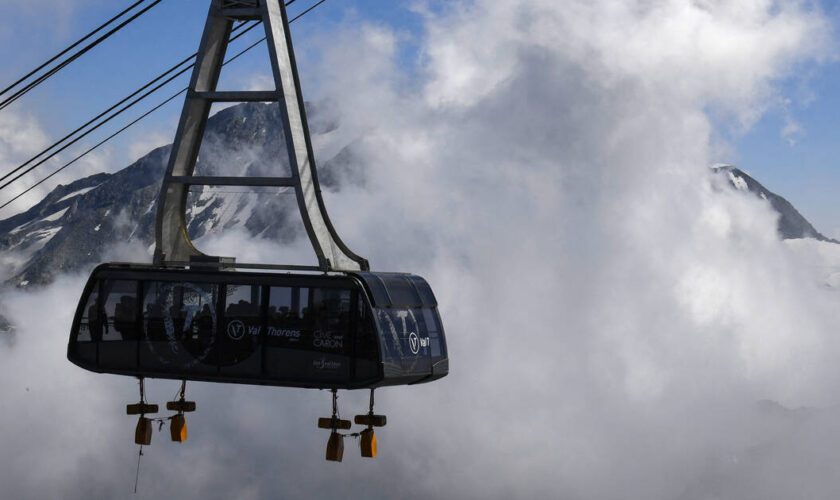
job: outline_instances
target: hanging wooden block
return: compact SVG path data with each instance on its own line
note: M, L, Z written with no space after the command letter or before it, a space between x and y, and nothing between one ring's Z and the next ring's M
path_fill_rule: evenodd
M149 445L151 441L152 433L152 421L149 419L144 417L140 417L137 424L135 434L135 443L139 445Z
M343 437L336 432L332 432L328 441L326 453L326 460L331 461L341 462L343 457L344 447Z

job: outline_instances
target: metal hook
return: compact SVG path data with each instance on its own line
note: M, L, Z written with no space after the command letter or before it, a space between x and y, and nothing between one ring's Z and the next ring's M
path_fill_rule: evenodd
M146 403L145 396L144 381L144 377L138 377L139 383L140 395L140 399L141 403Z
M372 387L370 390L370 405L369 414L373 416L374 408L374 390Z

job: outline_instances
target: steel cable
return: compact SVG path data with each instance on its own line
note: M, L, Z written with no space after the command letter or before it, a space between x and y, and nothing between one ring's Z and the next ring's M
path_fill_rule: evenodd
M57 147L87 127L161 80L198 55L194 53L121 100L49 146L22 164L0 177L0 182L4 181L53 149ZM10 181L0 186L0 191L9 184L55 156L77 141L106 123L150 94L146 92L143 96L75 139L49 155ZM244 35L260 23L254 23L246 29L231 39L233 41ZM194 67L194 63L178 71L177 76ZM162 85L156 86L155 91L173 79L169 78ZM236 31L246 24L241 22L232 32Z
M100 31L110 24L147 0L139 0L116 15L65 49L31 71L1 91L0 92L0 96L1 96L56 60Z
M154 0L151 4L135 14L80 50L69 58L63 61L57 66L16 92L11 96L0 102L0 110L2 110L59 71L89 51L97 45L111 36L161 2L163 0Z
M1 210L74 163L112 139L187 91L189 88L183 88L120 129L84 152L77 156L0 206ZM24 175L53 157L71 145L95 130L120 114L130 107L193 67L194 64L185 68L136 100L115 113L104 121L30 168L10 181L0 186L0 191ZM262 37L224 62L223 66L232 62L264 41L267 37ZM289 25L326 1L321 0L289 21ZM256 22L245 31L230 40L232 41L241 36L261 22ZM297 0L291 0L284 5L289 5ZM43 154L47 150L36 155L33 159ZM15 172L26 165L16 168ZM0 180L8 178L8 174Z

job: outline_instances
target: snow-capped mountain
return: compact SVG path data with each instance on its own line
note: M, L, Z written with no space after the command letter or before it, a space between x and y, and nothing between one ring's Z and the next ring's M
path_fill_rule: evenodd
M840 242L826 237L814 228L812 224L808 221L794 208L792 204L782 197L770 191L750 176L736 167L727 165L713 167L715 171L720 174L727 175L730 184L737 190L752 193L768 201L773 209L779 213L778 230L783 239L813 238L819 241L830 241L836 243Z
M102 252L117 242L141 242L146 249L153 246L157 198L171 146L163 146L152 151L131 165L113 174L96 174L56 188L39 203L25 212L0 222L0 253L3 265L0 279L8 285L22 287L49 283L57 274L82 270L103 259ZM209 119L196 170L197 175L258 175L289 176L290 172L278 107L259 103L247 103L222 110ZM303 234L295 197L288 187L285 195L278 195L279 188L257 190L193 186L187 216L189 232L194 240L210 233L237 226L252 235L288 242ZM334 157L319 165L321 185L326 189L337 190L340 182L351 170L360 171L351 145L340 150ZM331 132L337 126L327 113L310 106L310 124L314 137Z
M49 283L57 274L84 270L104 259L103 253L116 242L138 242L149 249L153 246L157 196L170 151L170 145L153 150L131 165L113 174L96 174L56 188L38 204L24 212L0 222L0 281L12 286L24 287ZM278 107L259 103L247 103L225 109L210 118L196 169L198 175L244 175L253 174L290 175ZM276 187L262 195L247 191L195 186L190 200L187 216L189 233L194 240L211 233L238 226L254 236L289 242L304 234L292 192L278 196ZM784 198L768 190L750 176L734 166L715 167L719 174L726 175L734 188L766 199L779 214L779 234L786 239L810 238L825 242L837 242L822 235ZM346 179L364 179L364 172L351 143L318 167L321 183L326 190L337 190ZM338 126L327 110L310 107L309 112L313 138L330 133Z

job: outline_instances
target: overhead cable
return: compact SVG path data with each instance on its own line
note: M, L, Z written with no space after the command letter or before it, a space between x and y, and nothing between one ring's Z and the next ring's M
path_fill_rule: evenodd
M126 97L99 114L17 167L0 177L0 183L23 169L51 150L57 147L104 116L109 113L180 68L175 77L194 67L194 63L182 68L180 67L196 57L196 52L170 68ZM132 106L152 93L147 91L143 96L67 144L55 151L21 174L24 175L35 167L47 161L83 137L106 123L111 119ZM244 35L260 23L254 23L231 39L233 41ZM241 23L233 29L232 33L237 31L247 23ZM152 92L171 81L174 77L167 80L162 84L156 87ZM0 186L0 190L19 177L19 175L7 183Z
M147 0L139 0L104 23L68 47L31 71L1 91L0 92L0 96L4 95L10 90L24 81L65 54L91 37L98 32L142 3Z
M89 51L94 47L114 34L158 4L163 0L154 0L151 4L147 6L104 34L47 72L25 86L0 103L0 110L4 109L9 105L45 81L53 75Z
M183 88L120 129L84 152L77 156L0 206L1 210L60 172L85 156L98 148L176 98L188 90L188 88ZM185 68L162 84L142 96L81 136L32 167L0 187L0 191L24 175L62 151L100 126L103 125L170 81L194 66L194 64ZM267 37L263 37L225 61L223 66L232 62L264 41ZM322 0L289 21L290 24L326 1ZM257 22L231 40L232 41L243 35L252 28L261 23ZM297 0L291 0L285 4L287 6ZM8 174L2 178L8 178Z

